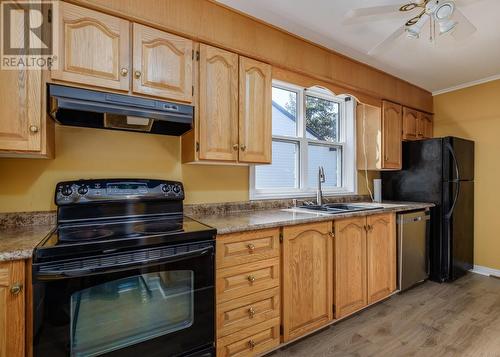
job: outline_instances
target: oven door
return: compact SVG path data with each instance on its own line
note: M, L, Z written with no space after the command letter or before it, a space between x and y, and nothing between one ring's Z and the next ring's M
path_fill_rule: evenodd
M214 340L214 246L212 242L166 247L53 263L33 264L34 302L34 353L35 357L80 356L157 356L212 355L207 350L213 348Z

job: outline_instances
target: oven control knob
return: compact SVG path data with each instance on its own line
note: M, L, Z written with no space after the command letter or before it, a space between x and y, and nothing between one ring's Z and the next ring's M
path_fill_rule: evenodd
M173 188L174 193L178 194L181 190L180 186L176 185L174 185Z
M171 186L169 185L163 185L162 187L162 191L165 193L169 192L171 190Z
M87 186L83 185L85 186L80 186L77 191L79 193L77 194L83 195L87 194L89 190Z
M73 192L70 186L66 186L62 188L61 192L63 196L70 196Z

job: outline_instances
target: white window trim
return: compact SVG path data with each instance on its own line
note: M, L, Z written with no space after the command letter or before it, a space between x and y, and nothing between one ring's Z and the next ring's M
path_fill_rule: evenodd
M281 81L273 80L273 87L276 87L297 93L297 107L298 137L278 136L273 136L273 140L289 142L299 143L299 187L294 189L255 189L255 165L251 165L249 172L250 200L267 199L292 198L299 198L315 196L317 190L306 187L307 177L307 171L302 168L307 167L307 146L309 142L322 144L334 147L341 147L342 152L341 159L342 172L340 179L343 186L335 188L329 188L325 187L322 191L324 196L332 196L357 194L357 172L355 163L356 153L355 118L355 100L345 101L346 95L338 96L327 89L316 87L305 89L301 87ZM334 143L326 141L320 141L307 139L304 134L305 127L304 118L304 113L305 97L306 93L310 93L316 97L334 101L340 104L340 132L340 143ZM346 118L352 118L350 121Z

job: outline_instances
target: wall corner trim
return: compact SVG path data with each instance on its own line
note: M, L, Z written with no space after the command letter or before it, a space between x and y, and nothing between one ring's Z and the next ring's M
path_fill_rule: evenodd
M492 276L498 278L500 278L500 270L482 266L476 265L473 266L475 267L471 270L469 270L473 273L474 273L487 276Z
M454 86L435 91L432 92L432 95L435 96L446 93L470 87L482 84L500 79L500 74L496 74L498 75L495 75L477 80L464 83Z

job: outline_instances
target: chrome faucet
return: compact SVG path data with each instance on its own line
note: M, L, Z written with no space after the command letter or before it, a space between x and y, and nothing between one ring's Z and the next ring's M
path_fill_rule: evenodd
M316 195L317 205L320 206L323 204L322 189L322 183L326 182L325 181L325 179L324 168L321 166L319 166L318 171L318 185Z

